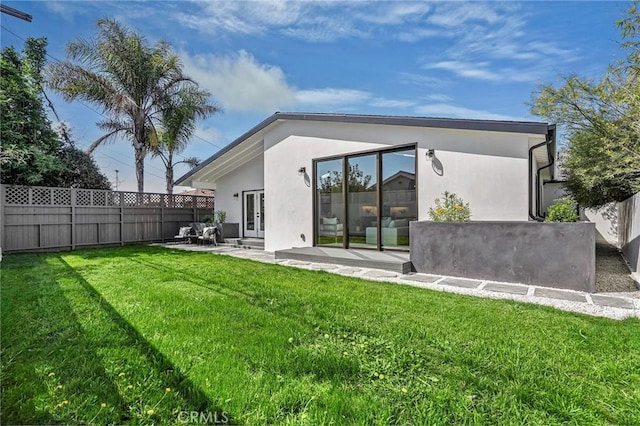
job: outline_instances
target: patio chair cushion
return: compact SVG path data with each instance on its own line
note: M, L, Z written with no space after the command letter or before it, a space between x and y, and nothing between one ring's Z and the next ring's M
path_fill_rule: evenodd
M217 229L214 225L213 227L205 227L203 230L202 235L203 239L211 239L216 235Z
M189 226L185 226L187 227L181 227L179 230L178 237L180 237L184 238L190 235L191 231L191 227Z

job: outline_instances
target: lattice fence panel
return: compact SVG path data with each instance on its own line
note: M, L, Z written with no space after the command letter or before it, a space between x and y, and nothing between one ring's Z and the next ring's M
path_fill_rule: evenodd
M29 205L29 188L23 187L6 187L6 193L5 200L6 204L11 205Z
M207 201L208 201L207 197L196 197L196 204L197 208L206 208L207 206Z
M124 193L124 202L126 206L136 206L138 201L139 194L135 193L127 192L128 193Z
M107 194L106 205L109 206L120 206L120 193L118 192L110 192L108 193Z
M69 189L57 188L53 190L53 204L57 206L67 206L71 205L71 190Z
M176 207L190 207L191 202L192 198L190 196L176 195L174 197L174 202Z
M97 206L105 206L107 205L106 201L106 197L107 193L105 192L94 191L93 196L93 200L92 205Z
M86 190L78 189L76 193L76 205L83 206L90 206L91 204L91 190Z
M157 194L153 193L155 194L148 194L149 198L148 205L151 206L161 206L161 201L162 199L161 194Z
M32 204L37 205L51 205L52 201L51 196L51 188L32 188Z

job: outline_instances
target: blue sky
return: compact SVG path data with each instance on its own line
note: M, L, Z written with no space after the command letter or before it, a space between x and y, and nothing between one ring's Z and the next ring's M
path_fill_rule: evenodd
M211 92L224 112L200 123L196 139L182 155L205 159L275 111L331 112L513 120L542 120L530 115L527 103L540 84L558 82L560 75L572 73L598 78L610 63L624 56L618 44L620 37L614 22L623 17L630 2L386 2L378 1L292 2L282 0L254 2L138 1L32 1L3 3L33 15L32 24L2 14L1 44L22 47L21 37L48 37L51 57L64 60L66 43L77 38L91 38L97 18L112 17L141 32L152 42L163 39L171 43L182 59L186 73ZM119 170L120 189L136 190L132 148L126 141L119 141L99 148L94 156L105 174L115 183L115 169ZM70 103L51 93L62 120L70 124L80 147L86 147L101 135L95 124L102 117L86 105ZM145 191L165 192L163 164L148 157L146 164ZM176 178L188 170L177 166Z

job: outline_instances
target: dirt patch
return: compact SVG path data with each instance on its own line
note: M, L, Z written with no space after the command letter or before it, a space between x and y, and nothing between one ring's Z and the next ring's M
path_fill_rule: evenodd
M623 292L640 291L631 277L630 272L619 250L614 246L604 243L598 242L596 245L596 292Z

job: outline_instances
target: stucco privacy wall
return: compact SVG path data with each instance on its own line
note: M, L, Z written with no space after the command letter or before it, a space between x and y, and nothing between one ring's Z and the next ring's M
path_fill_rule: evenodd
M407 145L417 143L418 207L419 219L425 220L428 208L446 190L457 193L469 203L475 220L489 220L520 221L528 219L528 147L545 139L543 135L532 137L526 134L400 126L345 123L331 123L286 121L271 129L264 137L265 228L265 249L269 251L313 245L312 178L312 159ZM427 149L435 149L435 160L426 160ZM300 167L306 167L306 177L297 174ZM219 189L225 185L219 181Z
M591 292L595 291L595 226L591 223L484 222L450 223L425 221L410 223L410 259L417 272L424 273L530 284Z
M242 211L242 191L257 190L264 189L264 155L260 154L259 156L240 167L219 178L217 182L215 196L216 209L224 210L227 214L226 219L226 223L240 223L240 235L242 235L243 224ZM238 193L238 198L233 197L234 193Z

